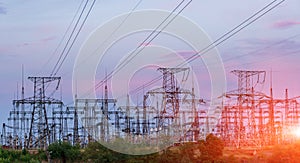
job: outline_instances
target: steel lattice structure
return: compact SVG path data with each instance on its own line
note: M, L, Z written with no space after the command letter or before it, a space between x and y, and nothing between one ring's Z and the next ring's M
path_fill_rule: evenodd
M104 98L94 99L75 99L74 106L64 106L62 101L52 97L50 92L59 88L60 77L28 77L33 83L33 96L24 99L24 88L22 88L22 99L13 100L13 109L10 113L7 124L3 124L1 139L1 144L16 149L24 148L37 149L47 148L48 144L60 140L69 142L73 144L79 144L84 148L90 141L112 142L116 139L120 138L135 144L143 143L159 145L161 137L167 137L173 142L197 141L205 138L207 134L212 133L221 137L227 146L241 147L248 146L258 147L283 143L289 143L294 141L293 130L299 125L300 111L299 103L300 97L289 98L287 89L283 99L273 98L273 91L271 87L268 95L256 90L257 86L263 85L265 81L266 71L255 71L235 70L231 72L238 77L237 84L237 89L228 92L223 95L223 103L217 106L221 116L219 120L209 114L209 107L203 99L196 98L194 88L188 89L184 88L176 75L181 74L186 81L188 68L159 68L163 78L161 87L147 91L143 96L142 106L131 106L128 94L126 106L117 106L117 99L109 98L107 86L104 87ZM218 125L215 127L213 120L218 121ZM52 83L56 83L54 88Z

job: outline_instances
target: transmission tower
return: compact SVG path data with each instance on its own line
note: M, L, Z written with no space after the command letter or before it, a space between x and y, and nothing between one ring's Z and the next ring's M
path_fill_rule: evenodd
M163 83L162 88L164 93L163 96L164 105L161 111L160 120L160 126L163 127L170 124L170 121L177 120L177 115L179 111L179 86L175 78L175 74L181 72L188 70L188 68L159 68L158 70L162 72L163 76Z
M226 93L226 97L236 97L236 102L235 106L231 105L227 106L224 106L223 113L223 119L225 123L223 125L224 129L228 129L229 125L233 128L234 132L229 135L233 135L233 139L237 147L241 146L242 144L246 144L254 141L257 134L257 130L256 129L257 123L255 119L255 97L262 97L262 95L254 90L254 87L258 84L263 84L265 81L266 71L256 71L238 70L234 70L230 72L238 77L238 86L237 90L231 91ZM233 116L233 125L228 124L231 121L228 121L228 116Z
M32 81L34 85L34 96L27 99L19 101L15 101L18 103L22 103L31 104L33 108L32 109L31 121L29 133L29 140L27 143L27 148L45 148L50 142L50 133L48 120L47 116L47 112L46 105L50 105L54 104L62 106L63 103L59 100L54 99L46 96L46 84L49 83L53 82L57 82L57 88L56 86L57 89L61 78L59 77L28 77L28 79Z
M203 99L195 99L194 88L192 88L192 91L183 88L181 84L187 81L188 77L189 68L157 68L163 75L162 87L148 91L144 97L144 110L149 109L147 112L151 111L150 106L156 108L155 116L156 122L156 129L159 133L163 135L170 136L176 141L197 141L201 137L200 128L201 124L200 123L203 119L199 117L199 106L203 104ZM148 101L152 103L149 105L147 105ZM144 130L147 131L145 124ZM182 78L180 82L180 80L180 74ZM155 107L155 101L157 102Z

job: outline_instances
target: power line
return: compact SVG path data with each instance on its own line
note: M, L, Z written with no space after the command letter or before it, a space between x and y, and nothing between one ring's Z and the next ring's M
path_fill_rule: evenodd
M141 49L139 50L139 48L144 45L144 44L152 35L156 33L161 26L166 22L179 7L183 4L185 0L182 0L171 12L148 36L142 42L138 47L125 58L126 59L122 61L115 70L111 71L103 80L96 84L95 88L98 89L117 72L118 72L125 66L138 54L145 48L145 46ZM191 0L172 18L152 39L151 38L150 42L156 38L162 31L164 29L183 11L192 1L193 0ZM92 88L83 96L87 96L91 92L93 88ZM134 53L138 50L140 51L137 52L134 56ZM127 59L129 58L129 61ZM132 57L130 58L128 57Z
M159 24L156 28L156 29L151 32L150 35L147 36L146 39L143 40L142 43L140 43L138 47L134 49L134 51L126 57L124 62L122 62L120 66L118 64L117 70L112 71L112 76L115 72L116 73L125 66L136 56L147 46L144 45L150 37L154 34L155 34L153 38L149 39L151 40L147 42L150 43L167 27L182 11L193 1L191 0L175 15L162 29L157 32L157 31L163 23L165 23L172 15L182 4L185 0L183 0L180 4L176 6L176 7L164 20L164 21ZM138 50L139 50L135 55L134 53ZM128 60L126 59L129 58Z
M54 76L56 75L54 74L53 74L63 55L73 35L81 18L88 3L88 0L87 0L81 12L71 33L66 44L57 61L50 75L51 77ZM78 14L81 7L83 3L83 0L82 0L72 20L64 34L64 35L59 44L55 50L53 54L53 55L56 54L57 51L60 46L65 38L65 37L67 34L76 17ZM48 83L45 89L47 90L49 87L51 83ZM56 91L56 89L49 95L52 96L53 96ZM50 62L50 59L47 61Z
M101 44L97 49L100 47L110 38L117 32L128 19L137 8L141 3L143 0L139 0L141 1L138 1L135 5L130 11L129 13L122 21L113 31ZM81 64L87 60L86 58L86 60L80 63ZM90 54L88 57L87 55L87 58L91 56ZM95 53L97 50L94 51L94 52ZM78 67L74 67L75 69ZM66 73L63 75L67 74L69 73ZM71 104L70 102L69 104Z
M286 57L290 55L294 55L295 54L300 53L300 50L296 50L294 51L293 51L286 53L282 54L284 55L276 56L274 57L273 55L271 60L280 59L278 58ZM261 60L252 62L249 62L242 65L251 65L257 63L263 63L267 61L262 59ZM229 66L225 68L233 67L237 67L237 65L233 66Z
M75 13L71 21L63 35L63 36L60 41L58 45L55 49L52 54L47 61L42 67L46 67L58 52L59 47L61 46L67 35L67 34L71 28L71 25L74 23L75 19L79 12L81 7L82 7L84 0L82 0ZM41 70L38 74L42 72Z
M140 0L140 1L136 3L134 7L131 9L129 13L122 21L110 34L96 49L93 53L89 55L82 61L73 68L76 69L77 69L79 65L80 65L88 60L88 58L95 54L96 54L97 50L101 47L102 47L104 43L108 41L108 39L112 37L122 26L127 20L131 15L137 8L141 3L144 0ZM63 75L68 74L68 72L66 73Z
M258 49L254 51L248 53L233 57L226 59L225 62L235 59L239 58L253 54L257 54L259 52L270 48L274 46L279 45L287 41L297 37L300 36L300 34L296 34L296 35L291 36L287 38L274 43L260 49Z
M51 77L56 75L60 69L69 53L75 42L85 23L96 1L96 0L93 1L92 4L89 9L86 15L77 32L73 40L66 53L65 52L78 25L85 10L89 1L90 0L87 0L80 14L80 15L77 20L75 25L63 50L51 73L50 75ZM50 96L53 96L57 89L54 89ZM50 86L50 82L46 87L46 89Z
M208 46L202 50L196 53L192 56L187 59L187 62L183 62L182 65L177 65L180 67L184 66L185 64L189 63L198 58L201 56L205 55L206 53L215 47L224 42L242 30L247 27L251 24L256 21L263 16L272 10L285 1L286 0L282 0L266 11L264 13L263 10L264 10L271 6L274 2L273 0L271 3L270 3L265 7L254 14L254 15L247 19L247 21L243 21L243 23L239 25L231 30L230 30L230 33L227 33L225 34L227 35L220 36L222 37L218 39ZM245 23L250 20L252 20L245 25L243 26L241 26ZM262 14L256 17L255 16L259 14L259 13L263 12ZM234 33L230 34L231 32L232 32ZM250 19L254 18L253 20ZM205 50L204 51L204 52L201 51ZM225 36L228 35L230 36ZM278 0L275 0L276 1ZM240 27L242 28L239 28Z
M86 16L85 17L84 21L82 22L80 27L70 46L69 45L69 44L77 28L86 8L89 1L90 0L86 0L86 1L82 10L79 16L71 33L68 39L66 44L63 49L63 50L60 55L58 60L57 61L50 75L51 76L55 76L59 70L68 54L69 54L69 52L77 38L87 18L88 17L90 12L94 5L95 1L96 0L94 0L92 5L91 5L89 10ZM67 50L68 46L69 46L69 49ZM66 54L65 53L66 51Z
M124 67L135 57L145 48L144 43L146 43L149 38L151 38L148 42L150 43L167 27L182 11L193 1L191 0L189 1L168 23L167 21L167 24L163 26L161 30L158 31L158 30L172 15L183 3L186 0L183 0L177 5L165 19L148 35L137 48L133 49L135 50L127 56L124 61L120 62L122 63L118 65L117 68L110 72L108 76L103 80L99 82L96 86L96 90L97 89L100 87L115 74L121 70ZM152 38L150 37L154 34L156 34ZM138 53L135 53L136 52Z
M291 36L287 38L281 40L277 42L270 44L265 47L258 49L255 50L247 53L245 54L240 55L236 56L223 60L223 62L227 62L231 60L233 60L239 58L240 58L251 55L260 54L257 52L260 52L275 46L278 45L279 45L287 41L300 36L300 34L296 34L296 35ZM234 67L236 66L227 66L224 68ZM200 66L198 67L205 67L202 65Z
M172 11L156 28L150 33L151 34L147 36L146 39L143 40L141 44L139 44L139 46L130 54L125 59L121 64L124 64L122 63L126 62L127 58L128 58L132 55L150 38L160 27L161 26L168 20L170 16L172 16L173 13L182 5L185 0L182 0ZM114 70L110 72L103 80L96 84L95 88L97 89L101 86L108 80L113 76L114 72ZM93 89L92 87L91 89L87 91L87 93L83 96L87 96ZM115 69L119 69L120 67L120 65L117 65L119 66ZM187 4L189 4L192 0L189 0L191 1ZM154 36L154 37L158 37L156 36L158 35ZM171 22L173 20L172 18ZM181 12L183 11L182 9ZM167 24L168 25L170 22Z
M186 0L182 0L172 11L155 29L156 30L152 31L150 35L126 58L125 59L125 60L133 54L156 32L172 15L183 3ZM150 41L150 42L154 40L162 31L164 29L182 12L192 1L193 0L190 0L173 18L153 37ZM111 78L115 72L113 71L110 73L109 73L108 77L104 77L106 78L100 82L96 85L96 89L97 89L102 85L106 82L105 81ZM121 70L120 69L128 64L133 58L132 56L130 59L125 65L122 65L123 62L124 64L124 60L121 64L121 67L119 64L117 71L117 72ZM134 7L132 11L141 3L141 2L142 1L138 2L136 6ZM134 57L144 49L145 47L142 48L142 49L138 51L138 53L134 55ZM55 75L57 72L57 71L53 74ZM91 92L91 90L87 91L90 92ZM66 57L65 55L64 60ZM59 69L61 66L60 64ZM124 19L123 22L125 22ZM120 24L119 26L121 26Z
M64 62L66 58L70 52L70 51L74 44L76 40L84 25L92 9L93 8L96 1L97 0L94 0L91 6L88 11L88 12L81 25L74 39L71 44L71 45L68 50L62 61L54 74L55 75L56 75Z
M248 18L246 19L247 21L244 21L238 25L228 32L227 32L219 38L209 45L203 49L198 52L197 52L192 56L187 59L188 60L178 65L177 67L181 67L191 62L201 56L205 54L212 49L217 46L224 42L230 38L235 35L243 29L245 28L272 10L285 1L286 0L283 0L279 2L272 7L266 11L264 13L263 11L269 7L276 1L278 1L279 0L275 0L270 3ZM145 88L145 86L143 85L131 91L131 93L140 91L141 90ZM159 76L151 81L152 84L160 80L162 76ZM248 21L252 19L253 17L254 19L248 23L247 22ZM147 86L151 85L150 83L146 83ZM258 16L256 16L262 12L263 12L261 15ZM246 25L243 24L247 23ZM202 53L199 55L197 54ZM239 30L236 30L237 29ZM228 35L230 36L227 36Z
M63 50L60 55L59 58L56 63L50 75L51 76L53 75L61 59L64 54L67 47L71 39L72 38L75 31L84 12L85 8L87 7L88 1L89 0L87 0L85 4L84 5L83 9L82 9L80 14L70 35L65 46L64 46Z

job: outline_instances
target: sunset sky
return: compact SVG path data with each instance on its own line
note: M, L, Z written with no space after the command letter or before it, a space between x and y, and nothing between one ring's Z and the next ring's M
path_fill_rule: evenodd
M58 47L60 43L80 4L80 0L65 1L59 0L20 0L8 1L0 0L0 63L1 67L0 98L1 122L5 122L9 112L12 108L12 101L17 95L17 83L20 91L22 64L25 68L25 77L32 76L49 76L67 39L62 41L62 45ZM289 89L289 97L300 96L300 0L286 0L282 4L217 47L224 64L227 80L227 91L236 89L237 83L236 77L229 72L235 69L256 70L266 70L267 74L264 86L259 87L260 91L269 94L270 82L270 70L273 75L273 89L276 98L283 98L285 88ZM273 0L250 0L246 1L236 0L228 0L220 2L219 0L194 0L181 14L202 28L211 39L215 40L259 10ZM140 0L113 1L109 0L97 0L83 28L57 76L62 76L63 96L64 103L68 104L72 102L72 73L75 60L81 47L93 31L116 16L130 12ZM150 9L172 11L182 0L144 0L137 6L136 11ZM25 79L25 97L32 96L32 83ZM201 88L205 88L210 76L204 74ZM191 50L179 47L181 53ZM127 46L126 41L122 41L120 46ZM136 42L142 42L143 36L136 36L142 40ZM206 89L202 95L206 97ZM57 47L58 53L54 53ZM181 30L185 30L183 25Z

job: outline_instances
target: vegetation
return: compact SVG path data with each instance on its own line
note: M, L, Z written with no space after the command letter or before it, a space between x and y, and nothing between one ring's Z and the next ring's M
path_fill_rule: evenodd
M46 160L46 156L44 151L38 151L38 153L33 155L34 154L29 154L29 152L27 150L23 149L22 151L12 150L7 150L0 148L0 162L3 163L9 163L16 162L14 163L21 162L34 163L38 163L42 161L42 160Z
M50 156L53 161L57 163L72 162L81 162L79 163L88 162L115 162L132 163L141 162L154 163L158 162L165 163L173 163L180 162L184 163L197 162L231 162L274 162L298 162L300 159L300 142L295 143L293 144L270 147L258 150L248 149L236 149L224 148L223 142L217 137L211 134L206 137L206 140L202 140L197 142L192 142L177 144L157 153L146 155L135 155L137 156L122 154L108 149L99 143L97 142L89 143L87 147L83 149L65 142L56 142L50 145L49 146L47 151L43 151L33 152L37 154L30 154L32 151L22 150L0 149L0 163L20 162L33 163L42 161L47 162L47 158L46 155Z
M50 154L51 159L57 160L61 160L64 163L65 163L68 161L70 162L74 162L81 159L80 147L79 145L73 146L70 143L66 142L56 142L51 144L50 144L48 148L49 156Z
M272 149L268 151L270 157L268 157L268 162L300 162L297 160L300 160L300 142L296 142L296 143L288 145L282 146L276 146Z
M195 143L192 142L188 143L181 144L180 146L176 147L171 147L167 150L164 151L163 154L157 156L156 159L157 162L168 162L172 163L177 162L216 162L221 161L222 156L223 154L224 144L220 139L215 136L211 134L210 134L206 137L206 141L202 140Z

